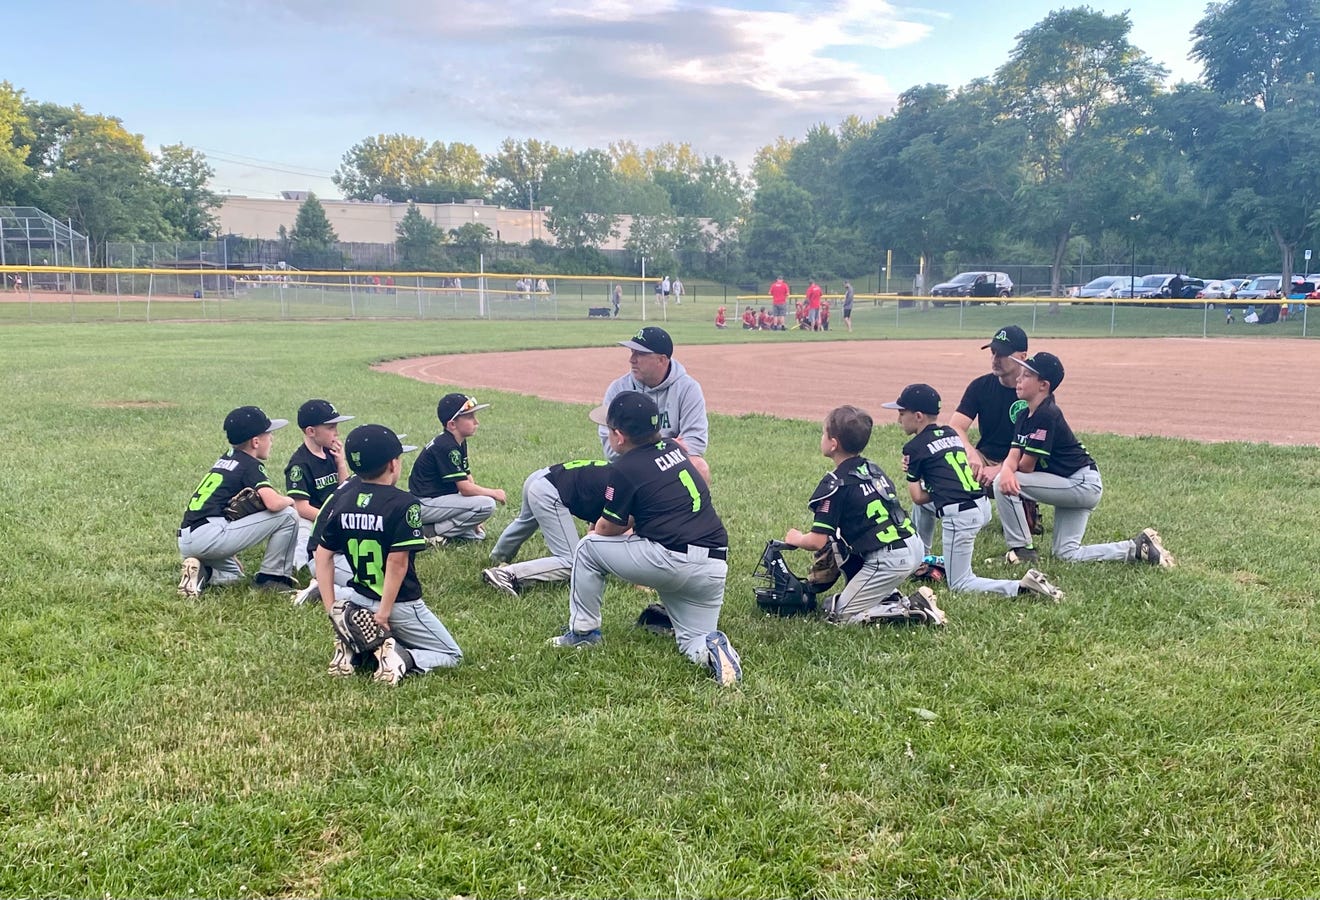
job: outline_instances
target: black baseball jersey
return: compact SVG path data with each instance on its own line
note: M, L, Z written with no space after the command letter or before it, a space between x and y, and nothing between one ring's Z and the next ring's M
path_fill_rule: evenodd
M1024 455L1028 454L1036 458L1036 470L1067 478L1080 469L1095 466L1095 462L1075 436L1051 394L1044 400L1033 414L1023 416L1018 423L1014 446L1020 448Z
M226 505L243 488L273 487L268 477L264 464L259 460L243 451L232 449L217 461L198 486L187 505L181 527L190 528L212 517L223 517Z
M854 456L844 461L820 481L808 504L813 513L812 532L834 537L838 533L856 554L865 555L885 547L899 545L915 533L908 516L898 499L893 482L880 467L861 456Z
M336 492L328 508L318 520L321 530L318 546L345 555L353 572L348 585L365 596L379 601L384 587L386 559L392 552L405 551L409 553L408 569L395 599L399 603L419 600L423 594L415 570L413 554L425 546L422 530L420 505L414 496L393 486L366 482L356 477L346 482L343 490Z
M671 440L663 439L656 443L635 447L617 460L606 470L609 476L605 488L603 518L625 527L631 515L635 534L671 549L680 549L690 545L711 548L726 548L728 544L727 532L712 505L708 487L679 446Z
M427 498L451 495L458 492L457 484L471 475L466 441L460 443L447 431L432 439L420 452L409 476L409 491L417 497Z
M315 550L319 543L324 527L337 498L342 495L345 489L354 484L358 479L357 474L351 474L348 480L337 486L334 492L330 494L318 509L318 514L314 520L310 531L306 550L309 558L314 556Z
M319 509L338 485L338 470L336 460L328 453L323 457L318 457L303 444L293 453L285 470L286 494L296 499L306 499L312 507Z
M555 486L562 502L574 517L592 524L601 517L605 504L605 492L610 475L608 462L601 460L574 460L550 467L545 477Z
M1006 457L1014 438L1014 420L1026 410L1026 403L1017 397L1015 388L1003 386L998 377L991 372L972 381L968 386L957 408L957 412L977 421L979 437L975 447L986 457L995 461L1001 461Z
M912 438L903 448L905 470L909 482L922 482L937 509L952 503L974 501L983 495L983 490L969 466L963 442L952 428L932 423Z

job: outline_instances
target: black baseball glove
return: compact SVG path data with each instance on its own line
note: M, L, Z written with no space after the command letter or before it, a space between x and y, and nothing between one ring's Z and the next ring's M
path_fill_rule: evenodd
M244 487L231 498L224 511L225 518L230 521L234 521L267 509L258 491L251 487Z

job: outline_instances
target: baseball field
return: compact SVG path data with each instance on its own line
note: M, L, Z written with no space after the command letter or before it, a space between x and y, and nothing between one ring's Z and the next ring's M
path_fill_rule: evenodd
M628 356L612 344L636 330L638 322L328 321L4 325L0 332L7 390L0 412L3 677L0 681L0 896L434 896L453 897L1314 896L1320 888L1320 658L1315 651L1320 470L1316 455L1320 357L1313 339L1102 339L1090 325L1040 319L1031 346L1059 353L1068 371L1058 401L1098 461L1107 487L1086 539L1121 540L1154 525L1180 561L1177 569L1041 561L1067 597L1061 604L940 592L946 629L839 629L814 620L764 618L754 605L752 570L765 540L808 523L805 500L828 464L818 453L819 419L838 402L861 404L878 419L868 455L895 474L904 437L880 405L911 380L935 384L949 409L987 357L979 348L1016 310L988 308L912 321L896 334L886 309L859 309L854 335L716 333L705 308L670 314L677 356L705 386L712 411L712 497L731 534L730 571L722 624L743 658L745 681L722 691L664 640L630 625L650 597L619 583L607 590L603 647L569 652L544 646L567 620L567 587L532 589L515 601L480 583L488 545L427 550L416 562L427 600L466 652L464 665L390 687L324 675L332 640L323 612L244 587L179 598L175 533L185 500L224 446L222 418L247 402L288 419L305 399L324 396L360 423L383 422L420 444L434 434L437 396L460 388L492 404L469 448L476 478L511 494L490 525L495 532L512 518L524 476L543 465L599 452L586 412ZM277 433L270 469L280 470L299 439L292 427ZM993 525L979 537L978 561L1004 552ZM1014 570L979 562L985 575Z

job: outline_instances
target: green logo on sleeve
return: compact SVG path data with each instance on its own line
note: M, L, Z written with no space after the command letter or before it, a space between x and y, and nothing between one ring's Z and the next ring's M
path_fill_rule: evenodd
M449 456L451 466L455 469L462 469L462 456L459 450L455 449L450 451Z
M290 468L289 475L289 480L295 482L302 480L302 474L301 467L296 464Z
M369 493L363 493L358 495L356 502L357 508L365 508L369 506L373 495Z
M416 529L420 529L422 525L420 506L419 504L414 504L408 507L406 514L406 520L409 527Z
M1010 406L1009 413L1010 421L1016 423L1020 417L1027 409L1029 404L1025 400L1018 399Z

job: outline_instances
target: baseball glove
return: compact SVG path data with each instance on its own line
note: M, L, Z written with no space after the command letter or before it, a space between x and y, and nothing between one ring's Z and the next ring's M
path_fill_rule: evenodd
M381 646L391 635L390 630L382 627L377 623L371 610L353 603L347 603L341 615L337 619L335 614L331 613L331 623L340 639L346 643L350 650L356 653L371 653Z
M806 581L819 591L829 587L837 581L841 573L840 568L841 559L835 541L827 541L825 546L815 553L807 574Z
M672 636L674 632L672 621L664 605L659 603L653 603L643 609L636 622L637 626L652 633L664 636Z
M933 556L926 556L909 578L912 580L938 584L946 581L947 571L943 561L943 557Z
M224 511L225 518L230 521L234 521L267 509L258 491L251 487L244 487L231 498Z

